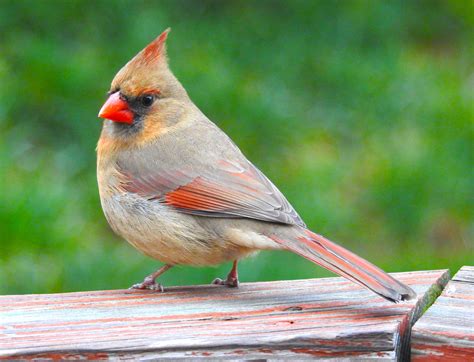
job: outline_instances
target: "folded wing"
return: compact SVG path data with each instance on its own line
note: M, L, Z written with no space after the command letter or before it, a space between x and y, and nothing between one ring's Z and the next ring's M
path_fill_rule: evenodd
M282 194L258 169L249 162L226 161L222 160L213 170L206 169L199 174L191 169L179 169L168 168L155 173L139 174L130 172L119 168L123 176L122 188L127 191L136 193L147 199L157 201L175 208L184 213L212 217L231 218L239 217L286 224L305 226L304 222Z

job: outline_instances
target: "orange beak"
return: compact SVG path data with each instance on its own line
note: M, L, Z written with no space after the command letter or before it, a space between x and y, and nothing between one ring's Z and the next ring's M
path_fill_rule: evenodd
M110 96L102 107L99 112L98 117L108 119L117 122L131 124L133 123L134 115L130 109L126 101L120 98L119 92L115 92Z

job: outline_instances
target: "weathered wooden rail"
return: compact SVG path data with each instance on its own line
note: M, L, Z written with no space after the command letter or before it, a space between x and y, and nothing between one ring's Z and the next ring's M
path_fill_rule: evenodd
M411 346L413 359L419 361L424 360L428 361L443 360L474 361L474 267L464 266L448 284L441 295L415 325L412 331L412 341Z
M395 273L397 278L411 286L419 295L414 301L393 304L356 285L339 278L332 278L256 283L243 283L238 290L215 286L171 287L163 293L132 290L121 290L39 295L0 296L0 359L62 359L66 358L107 359L119 359L205 357L237 359L314 358L380 358L392 360L408 360L410 353L410 336L412 327L426 308L434 301L449 280L448 270ZM427 332L415 326L415 335ZM413 353L417 356L421 355L418 343ZM450 283L463 283L461 276Z

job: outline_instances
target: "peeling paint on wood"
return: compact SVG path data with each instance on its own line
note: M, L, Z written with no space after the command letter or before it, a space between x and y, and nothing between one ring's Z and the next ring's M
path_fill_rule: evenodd
M474 266L464 266L447 285L442 294L415 325L412 331L412 353L413 359L419 361L423 360L430 361L437 360L474 361Z
M248 359L257 358L368 358L375 357L389 360L409 358L410 329L423 310L433 290L443 288L450 276L446 270L392 274L397 278L409 285L419 294L415 301L393 304L360 287L341 278L332 278L256 283L242 283L238 290L219 286L168 287L164 293L135 290L120 290L39 295L0 296L0 359L66 359L110 359L207 357Z

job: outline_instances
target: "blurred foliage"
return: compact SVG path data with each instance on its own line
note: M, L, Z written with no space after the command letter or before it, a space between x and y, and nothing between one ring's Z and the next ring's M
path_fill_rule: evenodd
M462 264L472 264L473 208L473 10L471 1L116 1L1 1L0 9L0 293L53 292L127 287L158 267L159 263L143 256L109 230L101 210L95 178L95 147L102 123L96 117L115 72L168 25L172 27L168 45L171 66L197 105L235 140L247 156L279 186L312 229L327 236L390 271L448 268L455 272ZM240 264L242 281L315 277L331 275L301 258L284 252L265 252ZM215 268L180 267L162 276L165 285L205 283L228 272L229 264Z

